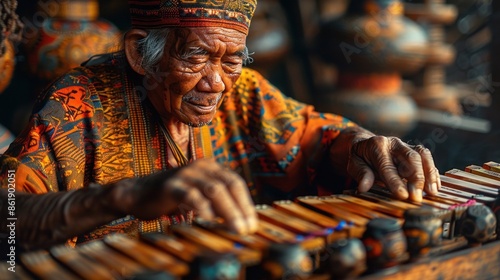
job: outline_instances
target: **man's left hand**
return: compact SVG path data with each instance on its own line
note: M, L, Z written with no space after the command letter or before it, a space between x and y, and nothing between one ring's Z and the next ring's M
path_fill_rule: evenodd
M348 173L358 182L358 190L362 192L368 191L372 187L376 180L383 182L388 189L400 199L409 199L416 202L421 202L423 191L431 195L436 194L441 186L439 171L435 166L431 153L428 149L420 145L415 146L409 145L401 141L401 139L394 137L374 136L369 138L355 142L351 147L347 169Z

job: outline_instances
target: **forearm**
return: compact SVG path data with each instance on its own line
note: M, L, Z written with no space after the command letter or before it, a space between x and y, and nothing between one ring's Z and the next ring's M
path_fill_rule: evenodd
M74 191L50 193L40 195L18 192L14 193L15 208L9 208L8 199L8 191L4 189L0 190L0 211L2 219L0 221L0 234L10 236L11 224L15 222L15 244L23 249L45 248L57 243L61 243L72 237L88 232L98 226L103 225L123 215L120 211L113 209L120 191L114 186L108 187L91 187ZM8 220L13 214L16 220ZM13 197L11 193L11 202Z
M354 127L349 127L343 130L335 140L330 147L329 152L329 158L331 162L332 166L336 170L347 170L347 164L349 159L349 155L352 145L357 142L375 136L373 133L361 127L357 126L352 126Z

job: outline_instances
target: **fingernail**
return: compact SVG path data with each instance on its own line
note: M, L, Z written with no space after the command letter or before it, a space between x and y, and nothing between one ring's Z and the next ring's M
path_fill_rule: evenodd
M423 193L422 189L416 189L415 192L416 199L418 199L418 201L421 201L423 194Z
M259 225L256 219L253 219L249 220L247 225L248 227L247 226L248 232L246 233L251 234L257 231Z
M250 219L249 217L248 224L248 229L249 233L255 233L253 232L257 231L258 227L258 221L256 217L251 217Z
M240 218L235 220L233 226L234 224L234 229L237 233L245 235L246 233L247 235L247 228L246 224L243 220L243 219Z
M405 190L407 189L403 187L399 187L397 191L399 196L404 199L408 198L409 194L407 190Z
M437 183L432 183L430 188L433 193L436 194L438 192Z

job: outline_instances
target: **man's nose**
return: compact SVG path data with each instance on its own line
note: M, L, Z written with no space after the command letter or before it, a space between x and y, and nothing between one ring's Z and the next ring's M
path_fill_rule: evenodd
M204 72L205 72L203 77L198 84L198 90L202 92L217 93L225 91L225 84L223 83L221 70L223 71L220 65L214 63L214 64L207 65Z

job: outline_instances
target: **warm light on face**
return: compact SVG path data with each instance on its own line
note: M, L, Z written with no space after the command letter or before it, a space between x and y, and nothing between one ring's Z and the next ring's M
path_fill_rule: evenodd
M159 72L153 75L157 85L149 90L148 96L156 109L164 117L173 117L187 124L194 126L200 126L209 123L213 118L220 104L223 97L232 87L241 74L243 61L245 57L245 44L246 36L241 32L226 28L205 27L201 28L191 28L179 29L172 33L165 48L164 56L159 66Z

